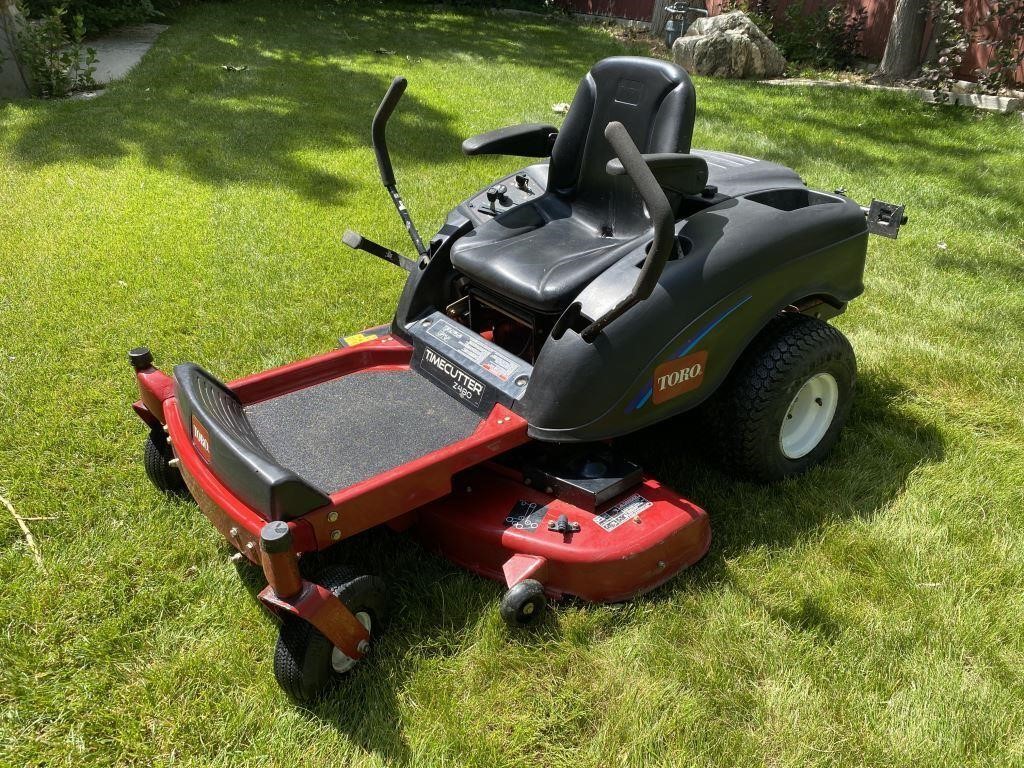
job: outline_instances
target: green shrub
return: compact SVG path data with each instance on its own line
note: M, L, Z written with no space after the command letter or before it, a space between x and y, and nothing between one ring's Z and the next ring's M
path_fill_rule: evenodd
M812 12L806 12L797 4L789 5L784 14L784 21L775 25L773 38L788 61L828 69L847 69L853 64L860 49L867 14L861 9L851 18L847 18L845 3L832 6L823 6Z
M26 0L25 5L30 16L34 18L41 18L49 15L55 6L64 6L71 17L81 16L89 34L96 34L121 25L141 22L150 18L157 12L151 0L67 0L61 3L50 0Z
M148 21L183 5L186 0L24 0L24 7L31 18L41 18L50 14L55 7L64 7L70 17L81 16L88 34L95 35L120 26Z
M53 9L40 19L29 22L18 32L18 57L30 76L33 95L43 98L54 98L66 96L73 91L95 86L93 76L96 51L84 47L84 23L81 15L75 15L69 24L65 23L66 9L62 6Z
M743 10L761 30L773 40L789 63L808 65L821 69L848 69L859 55L866 21L866 12L861 8L851 17L847 17L845 1L829 6L823 6L812 12L805 11L802 3L793 3L787 7L781 20L775 22L776 0L727 0L722 10Z

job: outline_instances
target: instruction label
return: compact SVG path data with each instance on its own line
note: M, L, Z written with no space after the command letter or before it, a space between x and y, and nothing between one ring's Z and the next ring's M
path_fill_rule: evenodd
M442 344L457 351L501 380L508 381L518 373L523 367L515 358L502 352L497 348L463 328L444 320L438 320L428 328L427 333Z
M639 495L633 495L617 505L594 517L594 522L607 531L612 531L624 523L634 518L641 512L651 507L653 503Z

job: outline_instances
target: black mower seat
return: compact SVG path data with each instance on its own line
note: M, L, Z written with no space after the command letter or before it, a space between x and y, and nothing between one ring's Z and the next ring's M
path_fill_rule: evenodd
M591 280L653 233L641 199L629 177L608 175L606 165L615 155L602 133L610 121L621 121L642 153L689 153L695 109L694 89L685 70L669 62L635 57L612 57L599 62L582 81L552 149L546 193L531 203L514 208L475 228L452 246L451 259L456 269L486 289L523 305L546 313L565 309Z
M512 210L507 214L485 224L459 241L453 249L453 261L458 269L485 288L535 310L552 313L564 310L589 282L636 246L638 238L602 237L578 217L552 218L545 223L544 198Z

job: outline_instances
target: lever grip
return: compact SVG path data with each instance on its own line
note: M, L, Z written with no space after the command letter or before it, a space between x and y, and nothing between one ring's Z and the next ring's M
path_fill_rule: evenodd
M396 183L391 161L387 146L385 131L387 123L408 85L406 78L399 76L394 79L389 87L374 116L372 123L372 142L382 182L387 187L394 187Z
M604 328L631 308L651 295L675 246L675 223L671 206L659 183L625 128L620 122L612 121L606 127L604 133L626 173L631 179L645 203L652 220L654 236L634 286L625 298L583 329L580 336L586 343L592 343Z
M633 182L645 203L652 220L654 231L654 238L632 293L632 299L645 300L652 292L674 247L675 223L671 206L661 186L624 126L620 122L612 121L605 127L605 135L625 170Z

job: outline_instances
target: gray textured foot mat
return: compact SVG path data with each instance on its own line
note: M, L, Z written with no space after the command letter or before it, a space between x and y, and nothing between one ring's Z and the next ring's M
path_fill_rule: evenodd
M481 421L477 415L412 370L355 373L246 407L244 412L260 439L276 460L325 493L331 493L454 443L472 434Z

